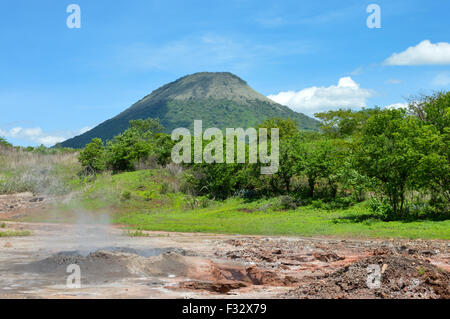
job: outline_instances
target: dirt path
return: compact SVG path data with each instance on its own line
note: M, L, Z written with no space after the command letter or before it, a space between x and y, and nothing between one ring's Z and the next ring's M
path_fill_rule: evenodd
M28 237L0 238L0 298L341 298L449 298L450 241L364 240L352 240L321 238L238 236L157 232L147 232L148 237L128 237L120 226L23 223L7 222L6 229L30 230L33 235ZM70 263L79 265L81 272L81 289L71 289L66 287L67 267ZM379 265L382 272L380 288L372 289L367 286L368 265Z

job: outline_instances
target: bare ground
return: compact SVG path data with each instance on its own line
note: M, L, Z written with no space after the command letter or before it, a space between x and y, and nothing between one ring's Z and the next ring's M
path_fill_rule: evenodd
M120 225L87 225L32 223L23 223L10 221L6 223L6 230L30 230L33 236L0 238L0 298L259 298L450 298L450 242L435 240L358 240L354 239L244 236L186 233L145 232L149 237L128 237ZM71 264L78 264L81 270L81 289L73 289L66 287L67 268ZM370 288L368 267L376 265L381 272L379 288ZM30 200L17 211L0 212L0 219L13 218L18 214L22 215L35 206Z
M7 229L31 230L34 236L11 238L0 238L0 298L225 298L449 298L449 278L450 262L449 243L445 241L365 240L353 240L317 238L259 237L155 232L148 232L150 237L126 237L120 226L20 223L7 222ZM67 275L66 269L69 264L78 264L81 269L82 289L67 289L66 284ZM372 264L379 265L383 272L381 288L371 290L367 285L367 267Z
M3 219L20 216L24 214L31 209L37 209L42 207L53 200L47 196L39 195L34 194L29 192L24 193L12 194L0 195L0 217Z

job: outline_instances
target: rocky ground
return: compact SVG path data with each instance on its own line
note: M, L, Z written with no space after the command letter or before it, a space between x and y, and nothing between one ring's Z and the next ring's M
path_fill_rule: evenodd
M0 298L258 298L443 298L450 299L450 242L442 240L365 240L330 238L271 237L263 236L240 236L186 233L143 232L144 237L129 237L121 225L26 223L13 222L18 218L47 209L52 199L27 193L14 195L0 196L0 220L11 220L4 223L0 231L29 230L32 236L24 237L0 237ZM68 276L67 267L73 264L79 265L81 272L81 289L70 288L66 285Z
M335 299L358 298L371 299L375 298L392 299L450 299L450 273L435 266L417 256L410 256L399 254L383 254L361 259L357 262L342 268L330 274L307 278L302 282L300 286L285 294L286 298L331 298ZM376 265L380 271L380 284L372 287L375 282L375 277L368 278L370 267Z
M11 216L18 216L25 213L27 210L41 207L45 204L49 203L52 200L46 196L42 195L36 195L29 192L22 193L7 195L0 195L0 218L8 218Z
M32 236L15 238L0 238L0 298L449 298L450 245L449 241L367 240L352 240L344 239L241 236L153 232L147 232L148 237L128 237L120 226L21 223L7 222L6 229L26 229L32 231ZM80 265L82 289L70 289L66 287L67 267L70 263ZM380 272L380 284L378 288L369 287L369 266L378 265Z

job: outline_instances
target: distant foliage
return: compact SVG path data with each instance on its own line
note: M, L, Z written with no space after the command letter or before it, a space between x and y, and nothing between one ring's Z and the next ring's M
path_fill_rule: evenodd
M175 189L202 198L220 200L235 196L250 200L262 197L280 197L278 207L282 210L295 210L297 206L310 205L322 209L340 209L367 200L374 214L383 220L421 218L433 216L449 217L450 207L450 92L440 92L413 100L407 109L364 109L359 111L339 110L316 114L322 121L321 132L300 131L295 120L279 118L269 118L255 128L267 128L270 136L271 128L278 128L280 138L279 169L274 175L260 175L261 164L244 163L240 164L217 163L213 164L200 163L172 166L170 158L173 143L168 135L163 133L158 121L152 119L131 121L129 129L115 137L104 146L101 140L94 140L81 152L80 161L84 167L91 167L95 171L111 170L116 172L157 167L165 167L177 185L162 184L160 191L163 195ZM199 207L193 199L192 207ZM226 140L224 139L224 157L226 148ZM209 142L203 140L204 148ZM248 144L246 150L248 156Z
M80 153L79 161L84 168L86 172L98 173L109 169L115 172L128 171L132 171L143 165L149 166L154 165L168 165L171 154L172 142L169 135L162 133L163 127L159 124L158 120L152 119L140 120L130 121L130 127L124 132L118 135L111 140L106 142L106 147L101 139L97 138L93 139Z
M1 137L0 138L0 147L6 148L10 148L12 147L12 143L11 145L8 141L7 143L7 140Z
M87 144L85 148L81 151L79 157L79 161L84 168L88 171L97 172L103 172L106 168L106 150L104 144L100 138L94 138L91 143Z
M373 109L364 109L360 111L353 111L350 109L340 109L336 111L331 111L314 114L316 117L322 120L322 124L321 129L324 134L325 135L332 138L345 138L354 136L361 132L367 121L374 114L381 112L380 108L375 108Z
M141 120L130 121L130 127L124 132L118 135L111 140L107 142L108 163L113 171L130 171L134 170L134 166L138 161L149 157L155 150L156 139L156 134L161 132L163 128L159 124L159 120L149 119Z

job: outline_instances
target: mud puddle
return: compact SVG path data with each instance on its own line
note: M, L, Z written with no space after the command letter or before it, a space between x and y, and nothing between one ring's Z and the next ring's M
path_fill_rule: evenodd
M95 225L73 236L73 225L16 223L7 226L32 230L34 236L19 238L0 238L0 298L251 298L255 299L274 298L449 298L450 243L446 241L400 240L355 240L331 238L266 237L154 232L147 232L145 237L128 237L120 227L104 226L101 231ZM77 264L81 271L81 289L70 289L66 288L67 265ZM380 289L372 289L367 285L368 273L367 268L376 264L382 272Z
M136 277L140 278L144 277L161 276L178 276L186 274L188 267L188 262L184 257L187 253L183 249L177 248L164 248L136 249L124 247L108 247L91 252L87 251L62 251L44 259L24 264L15 265L10 270L15 272L19 272L35 274L52 278L65 278L67 271L69 265L78 265L79 267L82 280L85 284L91 284L114 281L119 281L128 277Z

